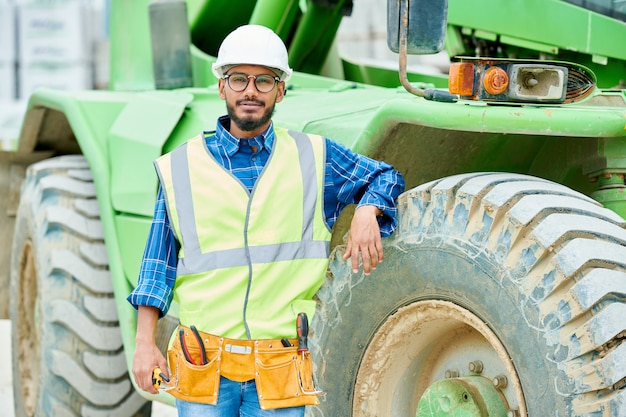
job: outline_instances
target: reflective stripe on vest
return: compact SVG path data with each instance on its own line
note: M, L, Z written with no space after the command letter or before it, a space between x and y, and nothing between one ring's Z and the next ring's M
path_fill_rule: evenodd
M170 221L181 246L178 265L175 298L180 301L180 319L183 324L193 324L205 331L232 338L271 338L295 335L295 319L299 311L305 311L312 317L315 305L311 299L323 281L327 267L330 233L324 221L322 201L325 157L325 143L322 137L275 128L276 140L270 157L250 194L240 181L214 160L201 136L194 138L172 152L161 157L155 162L166 198Z

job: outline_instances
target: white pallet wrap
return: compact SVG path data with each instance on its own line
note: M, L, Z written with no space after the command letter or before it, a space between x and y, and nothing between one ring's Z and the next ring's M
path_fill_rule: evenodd
M0 100L0 151L11 151L15 150L23 119L26 111L27 105L27 101L4 100Z
M6 0L0 0L0 61L5 62L9 61L14 62L17 58L17 27L16 20L17 20L15 4Z
M37 62L22 64L18 72L19 76L19 82L18 97L21 99L27 99L37 87L46 87L60 90L71 91L89 90L93 88L93 66L91 62L69 63Z
M52 62L69 62L92 61L93 35L92 25L93 15L90 7L81 2L75 1L66 2L34 2L22 4L18 4L18 24L19 58L22 63L28 63L41 61Z
M14 100L16 97L16 73L15 62L0 61L0 101L9 100Z

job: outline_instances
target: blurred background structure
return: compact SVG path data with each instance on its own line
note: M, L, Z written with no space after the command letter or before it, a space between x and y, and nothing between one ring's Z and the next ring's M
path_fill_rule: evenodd
M13 150L28 98L36 87L47 87L71 91L90 89L108 89L108 34L109 0L0 0L0 150ZM352 15L343 20L336 39L336 46L341 56L360 62L375 62L380 66L397 69L397 55L388 50L386 42L386 14L387 0L360 0L354 4ZM422 63L423 57L409 57L409 65L423 73L445 71L449 62L446 53L430 58L427 65Z
M106 88L108 67L107 58L107 0L0 0L0 148L7 150L14 146L28 98L34 89L41 86L67 90L77 90L99 88Z

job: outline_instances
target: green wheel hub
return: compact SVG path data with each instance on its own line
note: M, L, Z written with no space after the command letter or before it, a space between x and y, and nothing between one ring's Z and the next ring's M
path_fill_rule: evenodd
M505 399L496 387L498 383L497 379L493 382L482 376L467 376L469 377L456 378L437 381L427 388L419 402L417 410L416 417L442 417L446 416L465 417L506 417L508 409Z
M519 378L506 350L497 337L481 319L468 310L456 304L441 300L425 300L414 302L400 308L380 326L365 350L355 384L354 417L368 417L374 415L383 415L429 417L514 417L526 415L526 408Z

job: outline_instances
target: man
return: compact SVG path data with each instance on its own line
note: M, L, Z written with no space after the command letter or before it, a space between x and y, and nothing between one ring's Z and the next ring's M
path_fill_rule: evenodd
M165 315L174 296L179 303L180 331L168 353L172 380L170 384L180 416L304 416L304 404L315 404L308 394L289 399L282 390L283 381L263 366L264 356L295 349L296 321L300 311L312 316L316 305L312 298L324 280L332 226L346 204L357 204L344 256L357 274L360 262L366 276L384 259L381 237L392 233L396 224L395 200L405 187L402 176L389 165L354 153L329 139L274 127L271 119L275 104L284 100L285 84L292 74L284 42L268 28L246 24L229 34L221 45L212 70L219 80L219 95L226 103L228 115L218 119L216 133L198 136L155 162L161 185L137 286L127 299L138 309L137 346L132 369L137 384L147 392L156 393L151 380L154 368L168 370L166 360L155 345L154 335L157 319ZM310 357L290 354L302 375Z

